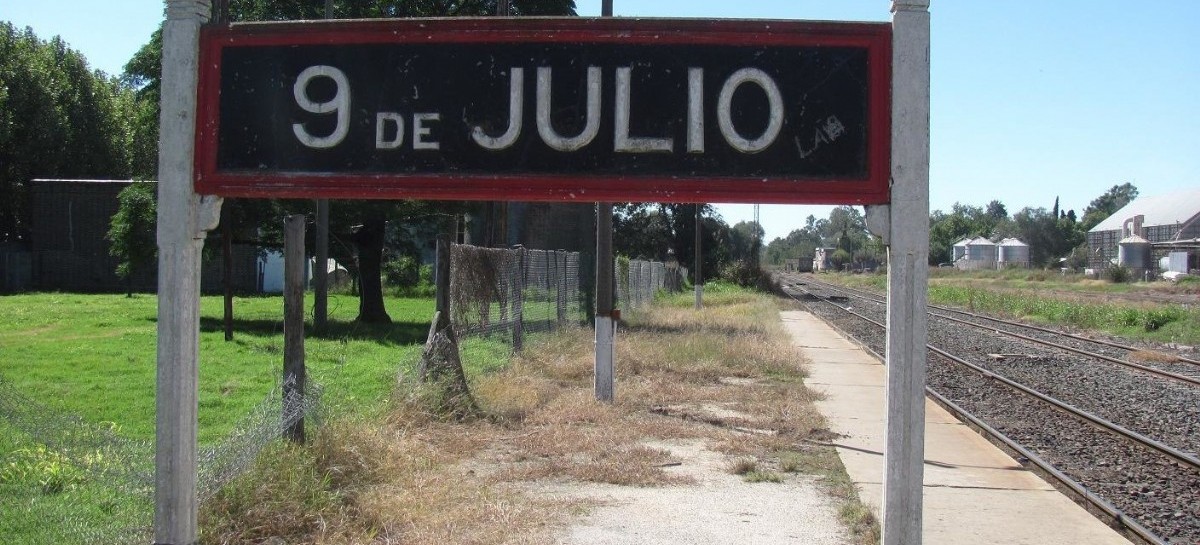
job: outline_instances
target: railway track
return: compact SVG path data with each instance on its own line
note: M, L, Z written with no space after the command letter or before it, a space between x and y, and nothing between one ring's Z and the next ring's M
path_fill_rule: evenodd
M944 308L930 318L929 395L943 405L1037 470L1134 540L1149 543L1200 543L1200 437L1196 406L1200 406L1200 387L1188 382L1118 364L1057 346L1052 347L1015 336L996 335L993 326L949 316ZM789 292L813 312L878 354L884 351L883 306L877 296L820 283L810 277L784 276ZM1044 327L1041 337L1054 332Z
M1132 345L1094 336L1086 336L948 307L930 304L930 315L1033 342L1098 359L1103 359L1112 363L1200 386L1200 361L1177 353L1167 351L1158 347L1150 348ZM886 301L885 297L873 292L810 280L827 289L850 294L883 305ZM1141 361L1130 361L1131 357Z

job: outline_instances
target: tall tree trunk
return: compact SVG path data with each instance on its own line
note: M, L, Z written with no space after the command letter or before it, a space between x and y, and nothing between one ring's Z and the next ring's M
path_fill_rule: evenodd
M352 237L358 250L360 305L358 321L370 323L392 323L384 307L381 276L382 253L385 235L386 220L379 218L373 218L365 221L362 228Z

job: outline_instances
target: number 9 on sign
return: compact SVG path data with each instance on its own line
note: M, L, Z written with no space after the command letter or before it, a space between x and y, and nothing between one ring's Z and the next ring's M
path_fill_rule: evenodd
M301 143L308 147L321 149L335 147L346 137L349 127L350 94L348 78L342 71L334 67L325 65L315 65L307 68L299 74L293 88L293 92L297 105L307 112L316 114L336 113L336 126L332 133L327 136L314 136L309 134L302 123L293 123L292 127L295 135ZM315 102L308 97L308 87L313 79L324 77L332 79L335 84L336 90L332 99L324 102Z

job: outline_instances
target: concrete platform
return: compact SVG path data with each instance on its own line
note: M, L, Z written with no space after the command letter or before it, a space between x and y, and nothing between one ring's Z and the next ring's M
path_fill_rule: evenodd
M928 399L926 405L923 541L926 545L994 544L1071 545L1125 544L1130 543L1033 473L1025 470L1015 461ZM864 501L878 516L881 508L884 434L884 394L885 372L883 365L806 311L782 312L783 323L796 345L810 358L808 386L826 397L816 405L828 420L830 430L845 437L837 440L837 451Z

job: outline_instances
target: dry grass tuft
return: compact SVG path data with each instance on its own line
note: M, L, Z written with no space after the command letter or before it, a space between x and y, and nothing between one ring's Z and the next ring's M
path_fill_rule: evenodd
M758 463L756 459L752 457L738 457L729 462L728 471L735 475L745 475L758 469Z
M1179 357L1175 355L1151 350L1138 350L1127 353L1127 359L1134 362L1170 363L1179 362Z

